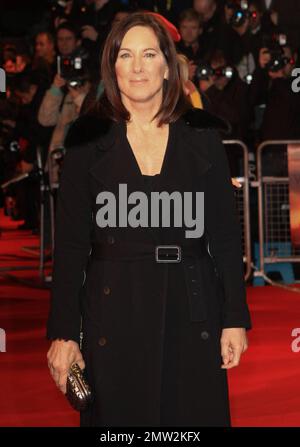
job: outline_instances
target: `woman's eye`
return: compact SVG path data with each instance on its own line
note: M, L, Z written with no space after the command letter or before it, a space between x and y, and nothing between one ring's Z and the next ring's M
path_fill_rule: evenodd
M126 58L130 56L129 53L122 53L120 56L120 58Z
M145 56L148 58L152 58L156 56L156 54L152 53L145 53Z

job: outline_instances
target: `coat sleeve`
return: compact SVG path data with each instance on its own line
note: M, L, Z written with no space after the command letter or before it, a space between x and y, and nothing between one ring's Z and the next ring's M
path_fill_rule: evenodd
M57 123L59 117L61 104L64 98L62 91L58 88L52 86L45 94L39 109L38 114L38 121L41 125L46 127L49 126L55 126Z
M225 149L219 136L216 131L206 131L207 138L206 142L210 160L212 165L207 174L207 197L204 197L205 205L205 229L209 244L209 251L215 263L216 269L222 284L224 296L223 311L223 328L242 327L249 329L251 328L251 321L246 299L246 290L244 278L243 258L242 251L240 226L237 214L237 209Z
M58 193L56 208L55 237L54 258L50 309L47 326L47 338L52 339L58 338L79 341L80 327L80 294L84 280L87 262L91 247L92 217L92 203L89 185L88 168L91 156L91 150L87 147L74 147L67 150L63 165Z

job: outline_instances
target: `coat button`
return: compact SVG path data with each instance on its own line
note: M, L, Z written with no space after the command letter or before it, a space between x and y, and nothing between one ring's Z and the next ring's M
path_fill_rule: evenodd
M99 341L98 342L99 345L102 346L106 345L107 341L105 337L100 337Z
M103 288L103 290L105 295L109 295L111 291L110 287L106 286Z
M111 245L115 243L115 240L113 236L109 235L107 238L108 245L109 244Z
M203 340L207 340L209 337L209 333L207 331L203 331L202 333L201 331L201 337Z

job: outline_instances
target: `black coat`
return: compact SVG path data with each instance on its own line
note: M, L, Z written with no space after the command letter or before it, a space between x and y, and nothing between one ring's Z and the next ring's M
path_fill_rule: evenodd
M200 111L189 112L170 126L169 142L160 177L156 185L156 191L205 191L205 232L202 238L186 239L182 228L99 228L95 222L97 210L96 197L100 191L110 191L117 194L119 183L126 183L129 191L145 191L145 185L132 151L126 140L126 127L124 123L114 123L82 117L75 124L68 140L72 147L67 152L63 168L57 206L56 238L51 307L48 323L48 338L79 339L80 313L80 295L82 299L83 329L83 352L88 376L95 398L93 406L81 415L81 424L101 426L176 425L230 425L226 371L221 369L220 338L222 328L251 326L245 295L239 225L236 217L234 196L224 149L216 131L206 127L214 127L219 122L206 112ZM189 243L193 243L198 253L196 257L183 257L182 262L171 264L154 262L154 247L159 244L176 244L184 247ZM92 257L94 252L99 254L99 244L103 259ZM91 141L84 143L85 137Z
M240 139L244 142L246 140L249 126L250 114L248 96L248 88L245 82L240 79L236 72L233 77L228 83L223 90L220 90L214 85L208 88L204 95L209 99L208 108L209 111L221 117L229 122L231 126L231 133L225 137L228 139Z

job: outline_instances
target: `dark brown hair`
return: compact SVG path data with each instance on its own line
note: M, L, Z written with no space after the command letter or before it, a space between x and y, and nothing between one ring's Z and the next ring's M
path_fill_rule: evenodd
M159 126L175 121L191 107L190 104L183 91L181 83L175 45L169 33L161 21L148 13L137 12L130 15L114 26L107 38L103 51L101 66L101 74L105 89L97 104L97 111L109 118L115 121L126 120L130 120L130 114L123 104L119 90L115 70L115 65L121 44L124 37L128 30L135 26L142 26L150 28L153 30L158 40L160 48L166 60L169 70L168 80L164 80L163 91L163 98L161 106L154 118L158 118Z

